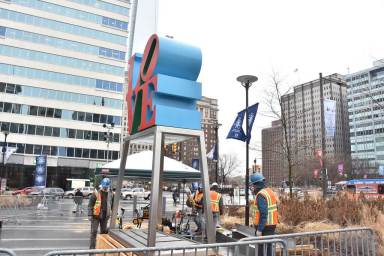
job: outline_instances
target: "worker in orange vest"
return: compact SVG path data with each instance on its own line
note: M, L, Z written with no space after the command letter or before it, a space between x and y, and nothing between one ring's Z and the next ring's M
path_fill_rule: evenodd
M203 189L202 184L199 184L197 189L192 199L192 205L196 214L194 220L196 224L197 228L194 232L197 233L201 233L202 229L203 219Z
M213 182L211 186L210 196L211 202L211 207L213 215L213 219L214 227L219 227L220 216L223 215L224 211L223 205L223 201L221 193L218 192L219 187L218 183L214 182Z
M105 234L108 232L107 225L108 220L111 214L113 199L113 194L110 188L111 186L111 180L108 178L104 178L101 182L99 191L95 190L92 194L89 200L88 209L88 217L91 222L91 230L90 245L90 249L94 249L96 246L96 238L99 225L100 225L100 233Z
M255 200L251 201L250 204L251 215L253 218L253 223L255 227L255 236L265 236L274 235L275 233L276 226L278 222L277 197L271 189L266 187L265 180L264 176L258 172L251 175L250 180L250 184L252 185L252 189L255 196ZM271 255L272 252L270 244L267 247L267 255ZM263 247L259 246L259 255L263 255Z

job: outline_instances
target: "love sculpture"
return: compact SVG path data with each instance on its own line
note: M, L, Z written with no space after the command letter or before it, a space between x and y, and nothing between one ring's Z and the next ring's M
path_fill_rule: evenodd
M128 91L126 98L128 109L128 130L131 135L155 125L192 129L201 129L200 114L196 108L196 101L201 99L202 91L200 83L196 82L200 72L202 61L201 49L181 43L169 38L160 38L156 35L152 35L149 40L145 48L144 55L134 54L129 60L128 83Z

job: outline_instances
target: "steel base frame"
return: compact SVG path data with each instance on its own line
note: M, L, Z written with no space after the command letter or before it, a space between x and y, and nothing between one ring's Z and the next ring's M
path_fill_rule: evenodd
M196 130L159 126L155 126L127 137L124 140L121 155L121 159L117 185L115 194L120 196L130 142L136 140L142 140L153 141L153 157L152 168L151 191L151 202L148 231L147 247L156 247L156 233L157 225L161 223L162 203L162 193L161 184L163 176L164 158L164 144L171 143L180 142L187 139L196 138L200 149L200 161L201 181L204 191L204 209L206 224L206 233L208 243L216 243L216 227L213 226L213 218L211 210L210 189L205 143L204 132L200 130ZM120 197L115 195L110 228L114 229Z

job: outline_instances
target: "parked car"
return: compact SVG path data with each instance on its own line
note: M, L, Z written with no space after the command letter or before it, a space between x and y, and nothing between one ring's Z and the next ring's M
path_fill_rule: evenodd
M121 191L121 198L125 199L124 198L126 197L124 195L128 192L132 191L132 188L122 188Z
M36 193L35 192L31 192L30 194L39 195L44 195L48 197L61 198L64 196L64 190L62 188L54 187L48 187Z
M93 192L94 190L94 188L90 187L81 187L83 188L79 188L83 195L83 197L89 198ZM72 190L65 191L64 196L64 197L73 198L76 192L77 188L76 189L72 189Z
M38 192L43 189L41 189L37 187L27 187L23 188L16 190L12 192L12 195L28 195L33 192Z
M130 199L134 197L135 196L139 197L137 198L142 198L149 199L150 193L149 191L145 191L144 188L134 188L131 190L129 190L122 192L122 198L125 199Z

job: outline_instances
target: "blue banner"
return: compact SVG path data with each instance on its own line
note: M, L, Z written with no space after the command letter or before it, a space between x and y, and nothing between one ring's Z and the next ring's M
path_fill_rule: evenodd
M378 172L380 176L384 176L384 165L380 165L378 169Z
M232 126L227 136L227 140L229 138L245 141L248 139L248 143L251 138L251 133L257 112L259 103L257 103L247 108L248 116L248 134L246 135L242 127L245 114L245 109L240 112L239 112L237 117Z
M251 133L254 121L255 121L256 113L257 115L258 107L259 103L257 103L249 107L248 108L248 132L247 136L248 138L248 142L250 141L251 137Z
M199 159L192 159L192 168L193 168L197 170L199 170Z
M47 166L47 155L41 155L36 157L36 166L35 171L34 186L39 187L46 187Z
M246 140L246 136L243 130L242 126L244 118L245 110L244 110L240 112L239 112L227 136L227 139L230 138L239 140L244 141Z

